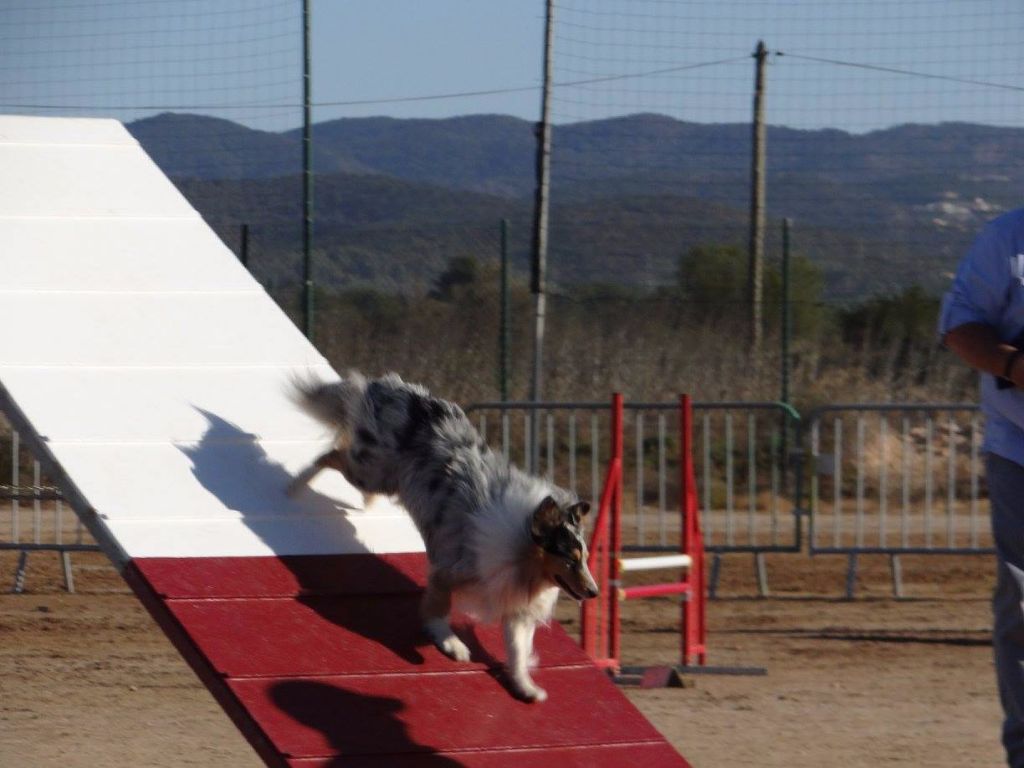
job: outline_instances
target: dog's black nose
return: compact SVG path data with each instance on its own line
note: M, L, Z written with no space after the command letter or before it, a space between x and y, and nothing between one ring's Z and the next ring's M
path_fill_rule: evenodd
M585 597L589 599L597 597L599 594L599 590L596 588L590 588L585 591Z

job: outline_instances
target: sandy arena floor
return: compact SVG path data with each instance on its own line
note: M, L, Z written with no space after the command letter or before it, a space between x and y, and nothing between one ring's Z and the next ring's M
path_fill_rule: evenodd
M710 604L710 664L766 667L763 677L694 676L692 688L626 691L633 701L695 766L930 766L1001 766L998 740L999 712L992 673L988 604L992 566L987 558L905 558L906 600L891 599L886 559L865 560L856 601L842 601L845 560L796 556L769 557L772 597L756 599L750 558L736 556L725 559L719 599ZM222 768L260 765L253 752L102 558L91 554L76 556L77 595L62 593L55 555L44 553L30 556L26 595L0 594L0 766L81 768L87 766L215 766ZM677 606L665 599L627 604L623 648L626 663L672 662L677 644ZM13 581L14 555L1 553L0 588L6 593ZM559 608L574 631L574 605Z

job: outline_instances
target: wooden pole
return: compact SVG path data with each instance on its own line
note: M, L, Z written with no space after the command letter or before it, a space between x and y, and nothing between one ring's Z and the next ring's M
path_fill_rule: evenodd
M765 118L765 66L768 53L763 41L759 41L753 57L756 61L753 118L750 221L748 255L748 288L750 311L750 336L752 353L755 357L760 353L763 335L763 288L765 209L766 135Z
M532 248L532 274L531 287L534 297L534 349L530 397L534 403L543 399L543 350L546 315L546 301L545 288L548 233L551 138L550 113L554 7L554 0L546 0L546 11L541 119L537 126L536 180ZM537 472L539 468L539 410L533 409L532 414L532 425L531 470Z

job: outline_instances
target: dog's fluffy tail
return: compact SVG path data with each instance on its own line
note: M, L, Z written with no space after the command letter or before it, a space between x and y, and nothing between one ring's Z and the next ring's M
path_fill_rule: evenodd
M350 432L352 424L366 389L366 379L358 372L350 372L345 379L334 382L326 382L313 378L296 378L292 380L291 395L295 403L310 416L341 434Z

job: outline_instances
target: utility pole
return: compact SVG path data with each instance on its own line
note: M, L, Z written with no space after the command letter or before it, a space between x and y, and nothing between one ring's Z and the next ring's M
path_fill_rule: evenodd
M763 267L764 263L766 136L764 111L765 69L768 52L763 41L759 41L753 56L756 61L755 87L753 106L753 129L751 183L750 225L748 255L748 294L750 309L750 337L752 354L756 357L760 353L763 334Z
M311 104L311 47L310 30L311 0L303 0L303 122L302 145L303 181L303 302L304 334L311 341L313 340L314 318L314 286L312 274L313 190Z
M541 119L537 126L536 179L532 247L532 270L531 289L534 296L534 349L530 398L535 403L542 399L543 346L546 314L545 286L548 234L551 139L550 111L554 5L554 0L546 0L546 8ZM536 472L539 464L539 412L534 408L531 420L531 470Z

